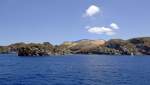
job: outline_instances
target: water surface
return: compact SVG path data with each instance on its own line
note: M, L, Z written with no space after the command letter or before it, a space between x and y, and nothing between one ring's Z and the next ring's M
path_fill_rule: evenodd
M73 55L61 56L41 57L20 57L10 54L12 55L0 55L0 85L150 85L150 56L133 56L135 57L127 56L116 56L96 55Z

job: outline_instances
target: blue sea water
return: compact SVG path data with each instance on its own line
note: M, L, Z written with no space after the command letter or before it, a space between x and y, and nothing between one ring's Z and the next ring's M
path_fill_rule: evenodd
M65 56L35 57L19 57L15 55L10 54L5 55L4 54L0 55L0 85L150 85L150 56L117 56L97 55L69 55Z

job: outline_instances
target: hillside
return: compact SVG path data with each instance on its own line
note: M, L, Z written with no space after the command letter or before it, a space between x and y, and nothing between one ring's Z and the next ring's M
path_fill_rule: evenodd
M77 41L67 42L61 43L63 44L57 45L55 46L48 42L45 42L41 44L39 43L32 43L28 44L24 43L17 43L6 46L0 46L0 53L12 53L16 52L18 55L19 56L35 56L52 55L58 55L75 54L99 54L116 55L150 55L150 37L142 37L138 38L134 38L126 40L118 39L112 39L107 41L103 40L91 40L85 39Z

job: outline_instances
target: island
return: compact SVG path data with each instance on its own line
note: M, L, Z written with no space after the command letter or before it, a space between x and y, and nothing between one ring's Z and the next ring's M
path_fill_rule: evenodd
M60 55L77 54L96 54L103 55L101 54L110 55L150 55L150 37L140 37L138 38L134 38L126 40L120 39L115 39L107 40L109 41L99 39L97 40L93 40L85 39L77 41L65 42L59 45L52 45L52 44L48 42L38 43L28 43L28 44L23 42L19 43L12 44L7 46L0 46L0 52L1 54L11 53L15 53L19 56L43 56L56 55Z

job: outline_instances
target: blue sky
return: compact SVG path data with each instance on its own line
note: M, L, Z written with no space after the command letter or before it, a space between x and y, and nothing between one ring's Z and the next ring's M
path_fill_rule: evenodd
M134 37L150 36L150 0L0 0L0 45L6 45L11 43L20 42L42 42L46 41L50 42L54 44L59 44L63 42L64 41L71 41L83 39L102 39L121 38L126 39ZM90 10L90 6L91 8L91 15L89 15L87 11ZM113 28L115 24L115 26L119 27L117 29Z

